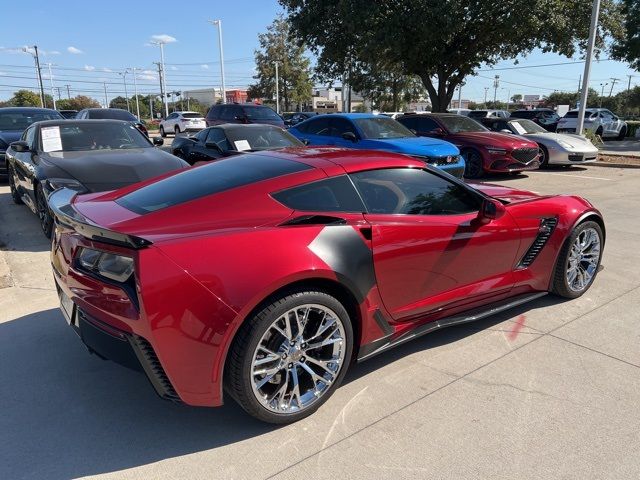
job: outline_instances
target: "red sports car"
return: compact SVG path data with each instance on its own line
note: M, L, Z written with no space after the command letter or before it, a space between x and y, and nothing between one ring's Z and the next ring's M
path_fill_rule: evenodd
M530 192L490 185L472 187L414 158L385 152L319 148L243 154L112 192L77 196L64 188L53 193L49 203L57 219L51 257L63 313L92 353L144 371L161 397L191 405L221 406L224 390L254 417L273 423L293 422L314 412L335 391L352 361L367 359L396 345L439 328L482 318L551 292L570 299L580 296L591 286L599 267L606 235L602 215L587 201L577 196L539 196Z
M528 170L538 169L540 165L540 155L539 148L536 142L517 136L490 131L478 122L465 116L453 114L414 114L403 116L397 119L401 123L408 128L413 130L420 136L429 136L443 139L452 143L458 147L466 162L464 176L468 178L480 178L487 173L515 173Z

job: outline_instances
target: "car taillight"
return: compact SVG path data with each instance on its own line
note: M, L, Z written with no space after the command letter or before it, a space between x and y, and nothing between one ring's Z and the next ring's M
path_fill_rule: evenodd
M83 247L79 251L77 255L77 262L83 269L108 279L123 283L127 281L133 272L134 266L134 261L132 257L117 254Z

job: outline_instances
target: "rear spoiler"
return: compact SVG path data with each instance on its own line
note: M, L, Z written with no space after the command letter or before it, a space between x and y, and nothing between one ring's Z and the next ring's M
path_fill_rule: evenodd
M66 188L61 188L54 191L49 197L48 201L50 209L55 217L56 223L72 229L81 235L89 239L109 244L131 248L139 249L152 245L151 241L135 236L113 231L101 227L88 219L74 208L72 204L74 199L78 193L76 191Z

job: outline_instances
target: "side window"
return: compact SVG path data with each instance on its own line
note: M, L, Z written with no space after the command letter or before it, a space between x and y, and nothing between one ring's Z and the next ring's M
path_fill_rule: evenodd
M506 121L502 120L502 121L495 122L494 126L492 129L497 131L504 130L511 130L509 127L508 123Z
M343 118L331 118L330 125L330 130L329 135L335 137L341 137L345 132L350 132L356 135L357 134L352 124L347 120Z
M272 195L276 200L288 207L296 210L307 211L332 212L352 212L359 213L365 211L364 207L352 183L346 175L322 180L278 192Z
M417 130L418 126L418 120L415 115L411 117L407 117L402 119L402 124L409 129Z
M228 121L234 121L237 114L235 106L228 106L230 105L221 107L220 112L219 119L221 120Z
M224 152L230 149L229 144L223 129L219 128L211 128L208 133L206 139L205 143L214 143L218 145Z
M329 117L324 118L319 118L310 122L305 125L304 133L315 135L329 136L330 129L329 124Z
M369 213L380 214L437 215L450 215L465 214L478 211L482 201L480 196L461 186L426 170L403 168L393 168L367 171L355 173L351 176L364 201Z
M205 129L206 130L202 130L195 135L195 139L196 137L200 142L204 142L208 134L209 130Z
M215 119L219 118L221 106L217 105L213 105L209 110L207 116L207 118L211 119Z
M23 141L26 141L30 148L34 149L35 145L34 144L36 129L34 126L31 126L23 133L22 138Z
M433 119L424 117L426 118L419 118L418 121L418 127L416 130L420 132L429 132L439 128L439 125Z

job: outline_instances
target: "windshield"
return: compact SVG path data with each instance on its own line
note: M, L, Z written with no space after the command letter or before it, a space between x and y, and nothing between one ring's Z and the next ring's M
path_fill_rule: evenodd
M97 150L115 150L145 148L153 147L146 138L138 129L131 125L118 123L97 123L87 122L85 123L65 123L58 126L47 126L41 128L42 150L46 152L57 151L63 151L67 152Z
M302 142L287 132L278 128L270 128L239 128L227 129L226 134L229 143L235 147L233 149L239 151L276 149L294 146L305 146Z
M137 121L136 117L127 111L118 109L103 109L91 110L89 114L89 119L111 119L129 121Z
M546 130L530 120L524 119L519 120L512 120L509 122L516 131L520 134L545 133L549 133Z
M487 131L489 130L479 123L469 118L470 117L456 115L448 116L443 116L439 117L439 119L445 126L450 133L471 132L478 132Z
M408 129L398 122L390 118L379 116L375 118L363 118L355 119L354 122L362 132L365 139L389 139L409 137L414 137L415 135Z
M485 110L477 110L469 112L468 117L473 118L483 118L487 117L488 112Z
M567 112L563 118L578 118L578 115L579 111L577 110L573 110L575 111L571 111ZM598 111L586 110L585 113L585 117L591 117L596 115Z
M0 130L14 130L23 131L34 122L50 120L57 120L62 118L57 112L37 111L28 111L22 112L10 111L8 112L0 112Z
M204 118L202 114L196 112L193 112L189 113L183 113L181 114L183 118L188 118L192 119L197 118Z
M251 106L243 108L245 114L249 119L256 120L272 120L281 121L282 119L275 111L268 107L260 106Z

